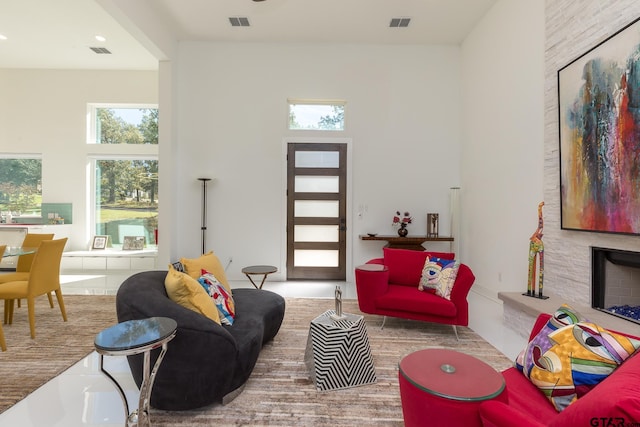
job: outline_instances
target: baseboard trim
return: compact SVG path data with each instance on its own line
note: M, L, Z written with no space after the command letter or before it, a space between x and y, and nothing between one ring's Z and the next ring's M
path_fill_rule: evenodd
M474 284L469 292L473 292L473 293L488 299L493 302L502 305L503 301L500 300L496 291L494 291L480 285Z

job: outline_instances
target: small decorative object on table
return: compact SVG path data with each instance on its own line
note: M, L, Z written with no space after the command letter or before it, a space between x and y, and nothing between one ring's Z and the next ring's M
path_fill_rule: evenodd
M547 296L543 296L543 284L544 262L544 246L542 241L543 231L543 217L542 210L544 205L544 201L538 205L538 226L536 230L530 238L530 242L528 262L528 279L527 292L522 295L545 299L550 298ZM539 258L538 289L537 295L535 289L536 286L536 258Z
M125 236L124 238L122 250L143 250L145 245L145 236Z
M436 238L438 237L439 219L439 214L437 213L428 213L427 216L427 237L432 238Z
M330 315L331 319L335 321L338 321L346 319L346 317L342 312L342 292L340 287L336 285L335 292L335 313Z
M396 211L396 213L393 219L392 226L399 227L397 232L400 237L406 237L408 234L407 225L412 223L412 218L409 212L404 212L404 216L402 218L400 211Z

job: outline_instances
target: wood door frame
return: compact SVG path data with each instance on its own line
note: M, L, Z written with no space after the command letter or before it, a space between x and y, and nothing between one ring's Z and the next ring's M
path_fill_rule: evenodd
M345 144L347 149L347 176L346 191L347 195L346 200L347 223L346 238L346 282L353 282L354 278L353 263L353 239L354 219L352 207L352 138L318 137L284 137L282 145L282 152L281 207L283 214L281 217L281 264L280 269L287 277L286 265L287 255L287 160L288 144L293 143L341 144Z

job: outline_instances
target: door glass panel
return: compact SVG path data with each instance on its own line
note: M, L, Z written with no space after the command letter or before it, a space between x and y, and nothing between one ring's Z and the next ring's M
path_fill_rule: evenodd
M297 242L339 242L339 230L338 225L296 225L294 228L294 240Z
M327 152L317 151L297 151L295 154L295 167L300 168L339 168L339 152L325 151Z
M307 192L316 193L320 192L325 193L339 193L339 176L295 176L295 192Z
M294 250L294 267L337 267L339 264L339 250Z
M339 214L339 202L332 200L296 200L294 204L294 217L327 217L336 218Z

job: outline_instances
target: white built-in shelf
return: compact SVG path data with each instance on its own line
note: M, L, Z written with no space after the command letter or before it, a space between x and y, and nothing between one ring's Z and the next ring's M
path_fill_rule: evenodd
M64 252L61 265L61 271L76 270L151 270L156 268L157 249L130 250L106 249L104 250L72 251Z

